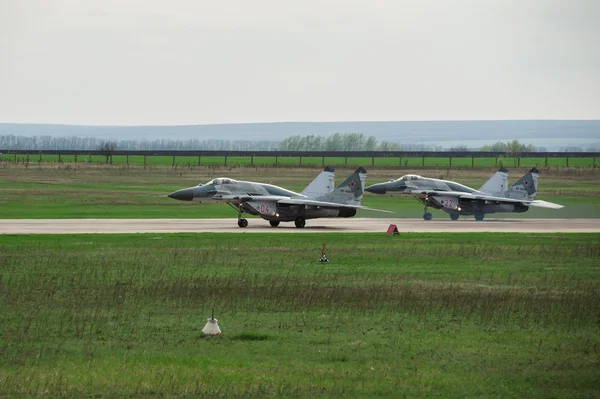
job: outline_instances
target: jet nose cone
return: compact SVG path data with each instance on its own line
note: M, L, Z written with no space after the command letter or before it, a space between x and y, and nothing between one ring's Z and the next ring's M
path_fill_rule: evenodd
M193 192L192 190L188 188L189 189L182 189L174 192L168 195L168 197L174 199L184 201L192 201L194 197Z
M365 190L372 193L377 194L384 194L387 192L387 188L385 183L378 183L380 184L376 184L366 187Z

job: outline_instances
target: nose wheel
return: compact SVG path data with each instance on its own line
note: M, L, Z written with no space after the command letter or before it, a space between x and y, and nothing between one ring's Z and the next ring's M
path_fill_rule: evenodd
M432 214L427 211L428 209L427 202L425 202L424 210L423 219L427 221L432 220Z
M246 219L242 218L242 211L241 207L238 207L238 225L240 228L244 228L248 226L248 222Z
M301 217L297 217L295 221L295 225L297 228L301 228L305 227L305 223L306 223L305 219Z
M279 227L280 221L276 220L273 220L269 221L269 222L272 227L277 227L278 225Z

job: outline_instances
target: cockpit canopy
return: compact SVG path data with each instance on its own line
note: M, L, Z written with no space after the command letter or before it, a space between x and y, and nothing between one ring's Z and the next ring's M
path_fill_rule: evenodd
M208 185L220 185L233 184L237 183L237 181L233 179L221 177L222 178L215 178L205 184Z
M405 175L401 177L398 181L406 181L419 180L423 180L423 177L422 177L418 175L412 175L408 174L410 175Z

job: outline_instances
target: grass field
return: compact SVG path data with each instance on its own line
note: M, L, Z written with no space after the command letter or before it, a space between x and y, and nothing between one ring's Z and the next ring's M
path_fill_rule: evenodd
M519 159L510 157L468 158L446 158L424 157L387 158L323 157L264 157L226 157L205 156L201 157L193 156L146 156L146 166L175 166L179 167L210 166L255 166L260 167L281 166L286 167L327 165L341 167L347 167L368 166L382 168L395 168L402 167L406 168L423 167L445 168L449 167L460 168L474 167L478 168L485 167L575 167L600 167L600 161L593 158L559 158L527 158L523 157ZM107 163L107 157L98 155L91 156L79 155L76 160L74 155L42 155L41 160L45 163L91 163L102 164ZM40 161L40 154L22 155L0 154L0 162L36 163ZM113 165L144 165L144 156L118 156L114 155L111 161Z
M600 313L600 234L543 234L404 234L393 238L377 234L327 234L329 264L316 263L324 236L317 234L233 234L139 234L135 235L3 236L0 242L0 396L29 397L413 397L595 397L600 395L600 333L597 327ZM224 334L203 339L201 330L213 309Z
M196 204L180 202L164 197L177 189L206 182L215 177L224 176L245 180L269 182L300 192L321 170L315 167L297 168L220 167L206 166L199 168L144 167L77 164L55 164L29 165L0 163L0 218L187 218L236 217L235 212L224 204ZM600 169L545 168L541 172L538 198L567 206L561 210L534 209L522 214L500 214L493 217L543 218L600 217ZM459 170L437 169L426 170L410 169L396 170L369 168L367 184L385 181L409 173L416 173L431 177L454 180L478 188L493 174L494 168L479 170ZM411 197L383 196L366 193L362 204L369 207L394 211L393 215L374 212L360 211L358 216L396 218L412 217L419 218L422 214L422 205ZM347 176L352 173L353 169L336 169L336 180L338 184ZM512 169L509 182L515 182L528 168ZM442 212L433 210L435 218L445 218L449 217Z

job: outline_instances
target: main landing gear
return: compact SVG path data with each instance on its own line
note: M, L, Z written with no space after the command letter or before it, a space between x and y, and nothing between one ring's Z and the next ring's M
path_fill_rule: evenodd
M451 220L458 220L459 216L459 213L457 212L452 212L454 213L450 213L450 216Z
M305 227L305 223L306 223L305 219L302 217L297 217L295 220L295 225L297 228L301 228Z
M484 212L480 211L478 211L474 213L475 220L478 221L482 221L484 218Z
M269 222L272 227L276 227L279 226L280 222L281 221L275 220L270 220Z

